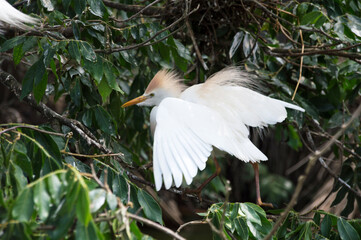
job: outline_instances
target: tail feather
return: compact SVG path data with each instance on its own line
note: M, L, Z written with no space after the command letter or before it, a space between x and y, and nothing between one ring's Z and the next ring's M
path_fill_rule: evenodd
M9 24L10 26L15 27L21 29L26 29L30 28L25 24L34 24L38 22L38 20L37 19L27 15L23 13L16 9L5 0L0 0L0 26L2 26L5 22L5 24Z

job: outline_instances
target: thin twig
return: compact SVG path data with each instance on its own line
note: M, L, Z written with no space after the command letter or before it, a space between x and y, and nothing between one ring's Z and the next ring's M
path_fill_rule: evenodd
M358 119L361 113L361 104L360 104L349 120L341 126L339 130L332 138L313 153L308 156L309 161L303 175L299 176L296 188L291 199L286 208L281 214L279 218L269 233L264 239L267 240L271 239L276 232L287 216L289 212L297 202L298 197L301 191L306 178L309 174L317 159L323 155L348 128L352 124L355 119Z
M67 152L64 150L59 151L63 154L67 154L67 155L80 157L93 158L112 157L110 156L121 156L124 154L122 153L117 153L101 154L91 154L93 155L81 154L77 153Z
M105 188L104 184L103 184L97 176L94 168L94 164L92 163L90 164L92 175L92 177L97 183L100 187Z
M102 0L106 6L120 10L123 10L127 12L138 12L142 11L142 14L148 15L152 15L161 13L165 14L167 9L164 7L156 7L152 6L145 9L143 8L146 8L142 5L134 5L118 3L113 1Z
M335 180L339 182L350 191L354 193L357 197L361 198L361 193L356 190L353 188L347 183L342 179L335 173L331 170L322 157L319 157L318 160L320 163L327 171L331 176L335 178ZM311 133L308 131L306 131L307 138L310 144L314 151L316 149L315 144L312 137Z
M126 214L128 217L140 222L141 222L161 231L176 239L181 240L185 240L185 238L184 238L177 233L174 232L168 228L165 227L148 219L141 217L131 213L127 212Z
M171 28L199 9L200 4L199 6L198 4L197 8L194 9L190 12L186 14L180 18L173 22L173 23L154 34L153 36L142 42L138 44L131 45L123 47L121 47L110 49L99 49L95 50L95 52L110 53L116 52L129 50L137 48L154 44L156 42L149 42L151 41L157 37L157 36ZM173 34L180 29L178 29L174 31L166 37L162 38L161 40L157 40L157 42L161 41L168 37L168 36Z
M189 21L188 18L187 18L185 22L188 29L188 31L190 35L193 45L195 51L199 61L204 69L205 70L207 71L208 69L208 67L204 61L202 57L202 55L200 51L197 43L195 38L193 30Z
M8 128L2 131L0 131L0 135L1 135L6 132L14 130L18 128L26 128L34 130L40 132L48 134L57 136L66 137L66 134L58 133L44 130L37 127L38 126L25 125L21 124L23 125L19 125Z
M157 0L153 2L144 7L136 13L130 17L125 20L119 21L117 22L123 22L123 23L131 20L135 18L144 12L152 6L157 3L161 1L162 0Z
M303 56L301 56L300 63L299 78L295 89L291 100L293 101L295 97L297 91L302 78L303 61ZM301 53L304 53L304 44L302 30L299 30L300 34L300 37L302 46Z
M180 226L177 230L177 231L175 232L179 234L182 229L190 225L203 224L207 224L207 222L202 220L196 220L188 222L187 222L181 225Z

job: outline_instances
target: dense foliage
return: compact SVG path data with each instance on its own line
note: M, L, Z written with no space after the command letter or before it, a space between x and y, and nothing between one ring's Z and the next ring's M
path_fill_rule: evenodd
M186 220L172 217L170 202L202 209L200 222L185 222L190 225L207 224L215 239L260 239L266 237L273 228L273 239L361 239L360 199L361 177L360 91L361 87L361 3L356 0L328 0L308 2L286 1L153 1L122 0L118 2L90 0L38 0L18 7L25 12L39 18L41 23L28 31L10 30L0 37L0 82L7 87L1 100L0 129L0 236L4 239L124 239L149 239L144 224L180 239L182 234L175 234L164 222L165 211L169 221L180 223ZM120 107L125 101L141 94L156 72L162 68L173 68L184 76L188 85L204 81L213 73L232 63L260 76L264 94L300 105L306 110L305 114L290 111L288 120L272 129L271 140L265 132L264 142L284 142L293 155L281 154L285 158L277 159L279 171L272 172L272 164L261 168L261 187L264 191L264 199L278 205L283 209L265 210L255 204L238 202L255 199L240 196L255 194L250 190L239 190L237 186L253 179L248 167L229 157L222 160L223 173L203 191L203 202L199 204L197 196L184 193L184 188L154 191L151 162L152 142L149 129L149 109L133 107L125 110ZM334 179L333 188L328 190L323 202L329 199L340 211L336 213L322 210L321 204L311 205L321 185ZM211 174L214 166L211 160L209 166L195 179L195 186ZM15 101L16 96L33 109L27 111ZM237 173L230 171L231 161L238 163ZM295 208L283 211L286 202ZM301 208L311 207L311 212L301 212ZM274 223L282 217L286 218L278 225ZM231 189L224 179L231 179ZM294 205L298 199L302 207ZM285 177L286 171L293 174Z

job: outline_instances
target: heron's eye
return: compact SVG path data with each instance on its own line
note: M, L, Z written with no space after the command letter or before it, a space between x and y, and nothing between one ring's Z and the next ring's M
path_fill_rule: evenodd
M149 95L150 97L154 97L155 94L154 93L150 93Z

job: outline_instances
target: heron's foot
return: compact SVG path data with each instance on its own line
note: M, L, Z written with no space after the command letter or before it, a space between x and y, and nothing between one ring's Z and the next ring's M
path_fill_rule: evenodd
M262 202L262 200L261 199L257 199L257 205L260 205L258 206L265 208L263 207L270 208L274 208L273 204L271 203L266 203Z
M204 186L201 185L201 186L196 189L194 189L186 188L183 193L182 196L186 196L187 194L191 194L197 196L197 197L201 203L202 201L201 193L202 191Z

